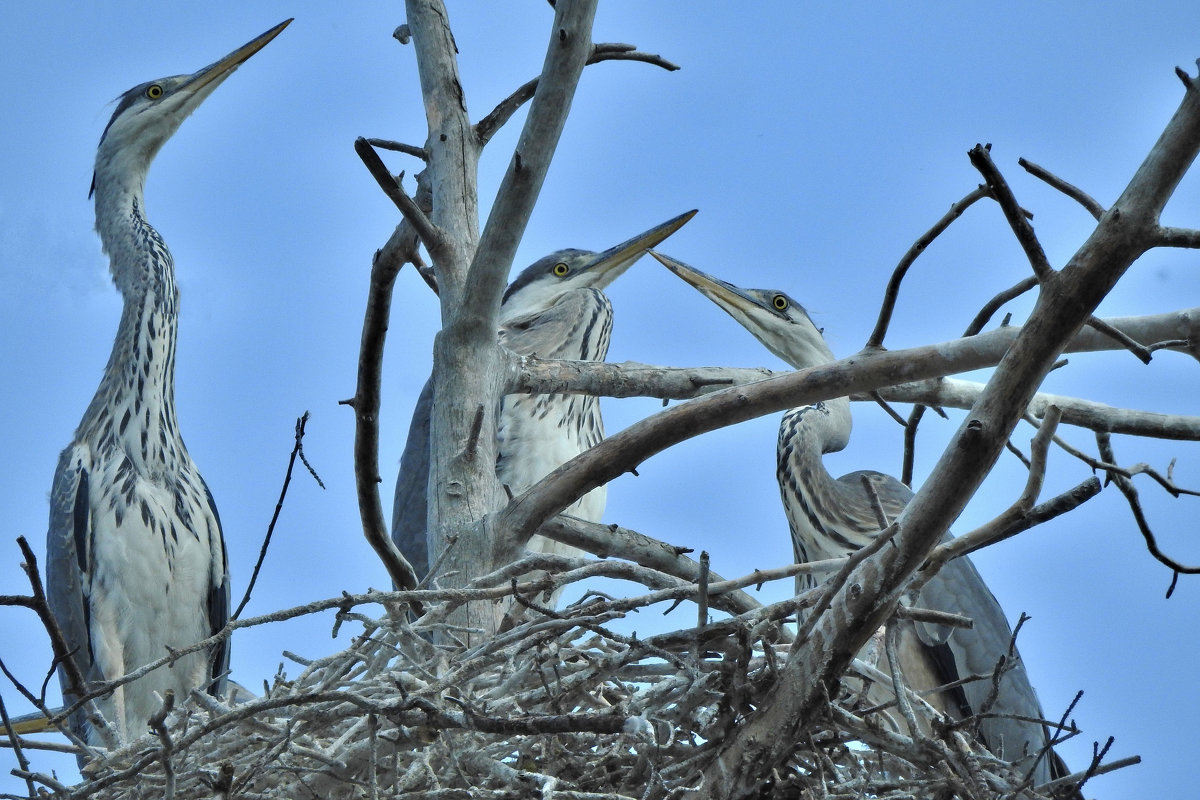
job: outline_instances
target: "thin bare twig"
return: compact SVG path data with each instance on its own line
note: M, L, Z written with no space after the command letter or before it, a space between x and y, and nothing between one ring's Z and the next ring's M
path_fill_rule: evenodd
M508 122L518 109L533 97L540 79L534 78L523 84L474 125L475 136L481 144L486 144L504 124ZM597 43L593 45L592 53L586 61L586 66L612 60L640 61L670 71L678 70L679 66L657 55L639 52L634 45L607 43Z
M298 455L303 459L302 442L309 414L307 410L297 420L295 426L295 442L289 458L281 491L250 578L241 601L231 616L232 619L237 619L249 601L262 566L289 487L295 461ZM324 484L305 458L303 463L323 490Z
M369 137L365 141L371 146L376 148L399 152L418 158L424 161L428 159L428 153L425 148L411 145L392 140Z
M1116 341L1136 356L1145 364L1149 364L1152 359L1152 351L1110 324L1094 316L1090 316L1086 323L1090 327Z
M915 261L934 240L973 204L980 199L989 196L989 189L981 186L973 190L960 200L952 204L947 213L913 244L905 254L894 270L887 286L876 325L864 347L870 349L882 347L898 297L900 285L908 270Z
M414 199L407 194L400 182L387 168L366 138L358 137L354 144L355 150L380 187L409 223L429 252L435 254L441 251L444 245L444 238L441 232L425 214Z
M1075 200L1098 221L1106 211L1103 206L1086 192L1059 177L1037 164L1022 157L1018 159L1018 164L1031 174L1071 198Z
M19 738L14 730L2 695L0 695L0 720L11 744L20 770L28 773L30 766L29 762L25 755ZM32 778L26 777L26 782L30 797L35 796L35 788Z
M1054 271L1029 221L1031 214L1020 207L1007 182L990 157L990 145L984 146L978 144L967 153L972 163L985 179L993 197L1000 206L1009 224L1026 255L1034 274L1041 282L1052 276Z
M1184 564L1167 555L1159 546L1155 535L1143 511L1137 490L1129 476L1115 471L1109 471L1108 475L1125 497L1138 527L1146 543L1148 552L1157 560L1168 567L1176 574L1200 574L1200 566L1193 566ZM1115 455L1111 442L1111 438L1107 433L1097 432L1096 437L1099 452L1102 458L1111 463L1116 463ZM1167 598L1171 596L1175 584L1173 579Z

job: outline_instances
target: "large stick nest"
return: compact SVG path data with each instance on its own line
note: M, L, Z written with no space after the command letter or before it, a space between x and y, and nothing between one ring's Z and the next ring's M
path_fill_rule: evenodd
M307 664L294 679L280 673L261 697L226 703L197 692L170 712L157 730L115 752L98 755L85 769L88 780L68 791L71 797L279 798L336 797L506 798L511 797L613 798L680 797L705 789L701 775L742 721L753 713L777 682L783 659L803 656L803 646L793 647L785 620L803 606L803 597L704 625L640 639L618 633L608 626L628 613L664 599L665 591L620 600L593 594L557 613L533 605L523 583L508 630L485 640L448 622L465 602L510 602L515 588L424 593L439 596L414 623L395 600L414 593L375 593L364 597L389 609L379 618L363 615L347 595L336 624L362 624L363 630L345 651ZM926 730L913 739L891 705L868 707L866 689L892 683L871 665L857 659L820 714L804 722L788 760L762 777L760 797L993 797L1023 786L1025 777L973 741L971 721L950 722L909 692L910 704ZM560 586L563 574L537 588ZM1020 797L1040 797L1027 787Z

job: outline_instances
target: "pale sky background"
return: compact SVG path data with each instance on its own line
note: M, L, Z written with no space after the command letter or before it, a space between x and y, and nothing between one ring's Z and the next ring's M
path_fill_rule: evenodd
M3 349L0 593L27 591L14 538L24 534L42 555L52 470L98 383L121 310L86 199L95 147L118 94L147 79L197 70L290 15L297 21L218 90L166 146L147 181L148 215L174 252L183 299L176 384L182 432L216 499L224 524L237 602L245 586L277 497L298 414L312 411L304 448L328 490L297 471L249 615L389 583L359 531L351 471L352 413L336 402L351 395L371 255L387 238L398 217L352 151L359 134L423 143L425 125L412 51L390 37L405 15L397 3L211 2L183 6L144 2L5 4L0 12L0 137L0 345ZM599 250L692 207L702 212L661 249L743 286L784 288L806 305L839 355L850 355L866 341L890 270L915 238L980 181L965 152L986 141L1033 220L1054 265L1060 267L1093 227L1088 214L1019 170L1020 155L1042 164L1109 205L1152 145L1183 94L1173 70L1200 57L1200 4L1176 3L760 4L615 1L601 3L594 39L634 43L683 66L674 74L632 62L589 66L516 267L566 245ZM1194 794L1192 755L1200 743L1200 690L1196 678L1200 579L1183 577L1173 599L1163 599L1171 574L1149 557L1120 493L1109 487L1083 511L978 554L975 561L1010 618L1031 614L1019 644L1048 715L1056 717L1080 688L1086 693L1073 715L1085 734L1060 748L1071 767L1085 766L1094 741L1116 736L1113 757L1141 754L1144 764L1092 782L1087 795L1111 798ZM788 562L791 548L772 470L778 414L683 445L611 484L606 520L712 553L713 568L728 577ZM981 202L930 248L906 281L887 345L900 347L954 338L986 299L1029 273L997 207ZM732 320L648 258L610 288L617 316L610 359L667 364L783 367ZM468 106L476 120L541 67L551 11L544 1L450 3ZM387 509L411 406L428 370L437 302L408 269L398 281L386 362L381 489ZM1143 367L1130 355L1073 356L1046 388L1119 405L1196 415L1197 364L1164 352ZM1142 258L1100 309L1104 315L1155 313L1200 304L1196 253L1167 251ZM240 633L233 648L233 677L253 688L274 674L284 648L315 658L345 646L324 617ZM901 431L875 407L856 405L856 433L848 451L828 461L836 475L864 467L899 472ZM1148 514L1166 549L1185 562L1200 563L1196 499L1173 500L1139 479ZM2 658L29 686L39 685L51 658L45 638L29 611L2 609ZM1180 483L1200 487L1200 445L1117 440L1120 460L1175 467ZM1018 461L1007 455L955 527L970 530L1013 501L1024 478ZM489 147L483 166L481 204L485 211L516 139L520 118ZM927 415L920 441L919 481L963 416L952 411L950 423ZM1200 178L1183 182L1163 221L1200 227ZM658 410L658 400L605 401L610 432ZM1087 478L1086 467L1055 451L1047 493ZM35 768L73 773L73 760L34 754ZM644 612L628 624L642 633L673 623ZM0 791L24 791L6 772L15 762L0 754ZM414 173L414 162L392 155L388 164ZM3 688L12 713L29 710ZM1077 445L1091 445L1088 433L1066 432ZM1011 306L1018 322L1030 305Z

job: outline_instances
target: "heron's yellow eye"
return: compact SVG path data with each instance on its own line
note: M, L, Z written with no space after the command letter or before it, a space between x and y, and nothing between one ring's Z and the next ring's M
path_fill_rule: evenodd
M774 308L779 311L783 311L787 309L789 305L788 299L784 295L778 294L773 297L772 303Z
M553 268L553 273L555 276L562 277L566 276L570 270L569 266L564 262L557 262Z
M163 92L162 86L158 84L151 84L146 90L146 96L150 99L157 99L162 96Z

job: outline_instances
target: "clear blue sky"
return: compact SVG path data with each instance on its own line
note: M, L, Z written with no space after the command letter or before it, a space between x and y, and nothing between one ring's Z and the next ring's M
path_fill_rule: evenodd
M297 473L249 615L388 583L359 532L351 472L352 415L336 402L351 395L369 263L398 217L352 152L359 134L422 143L424 119L411 50L390 37L404 16L401 3L238 3L222 1L185 7L138 2L6 4L0 14L3 126L0 153L0 344L3 348L0 593L24 590L14 537L24 534L42 553L52 470L98 383L121 308L95 234L87 195L95 146L119 93L145 79L196 70L290 15L297 21L220 88L164 148L147 182L148 215L174 251L182 297L177 383L181 429L218 502L240 596L275 503L298 414L312 411L306 450L329 490ZM588 67L540 204L518 255L518 267L559 246L601 249L694 206L702 213L662 248L680 259L743 285L784 288L808 307L838 354L851 354L866 340L889 271L914 239L980 180L964 154L975 142L989 142L1058 267L1090 231L1090 216L1019 171L1018 156L1039 162L1109 204L1147 152L1182 95L1174 70L1200 57L1200 5L1184 3L997 3L973 10L948 4L753 4L622 1L602 3L594 39L634 43L684 66L676 74L625 62ZM1086 734L1061 749L1072 766L1086 764L1091 742L1115 735L1114 757L1141 753L1144 764L1094 782L1089 796L1166 796L1194 789L1191 765L1177 757L1200 742L1200 691L1195 680L1200 580L1183 578L1173 600L1162 599L1170 576L1146 554L1126 506L1111 487L1082 512L979 554L975 561L1011 618L1030 613L1020 646L1048 714L1056 715L1081 688L1086 695L1074 714ZM787 562L791 549L772 471L776 416L688 443L610 486L607 520L711 552L714 568L728 577ZM906 282L888 345L896 347L954 338L985 300L1029 271L997 210L981 203L930 249ZM678 365L783 366L726 316L649 259L611 287L617 318L610 359ZM550 8L531 2L450 4L468 105L476 119L541 66ZM437 304L414 273L399 277L386 363L382 460L387 506L411 405L428 369ZM1047 388L1120 405L1196 414L1197 364L1165 352L1144 368L1129 356L1076 356ZM1105 315L1151 313L1200 304L1195 254L1176 252L1144 257L1100 309ZM329 638L330 616L240 634L233 651L234 677L253 688L274 673L285 647L312 658L346 644ZM856 437L830 468L899 470L900 430L875 407L856 406ZM1141 481L1151 520L1171 553L1198 563L1197 500L1171 500ZM30 614L5 608L2 659L31 685L39 684L51 656ZM1007 456L955 528L969 530L1012 502L1023 478L1017 460ZM1164 466L1177 455L1180 482L1200 486L1200 446L1119 440L1120 459ZM925 474L962 415L926 419L918 468ZM1200 226L1200 181L1191 176L1168 208L1166 223ZM481 179L485 209L515 139L516 127L492 143ZM657 410L657 401L606 401L610 432ZM1084 480L1086 468L1055 452L1047 492ZM34 764L70 773L70 761L41 756ZM645 613L630 624L642 631L666 624Z

